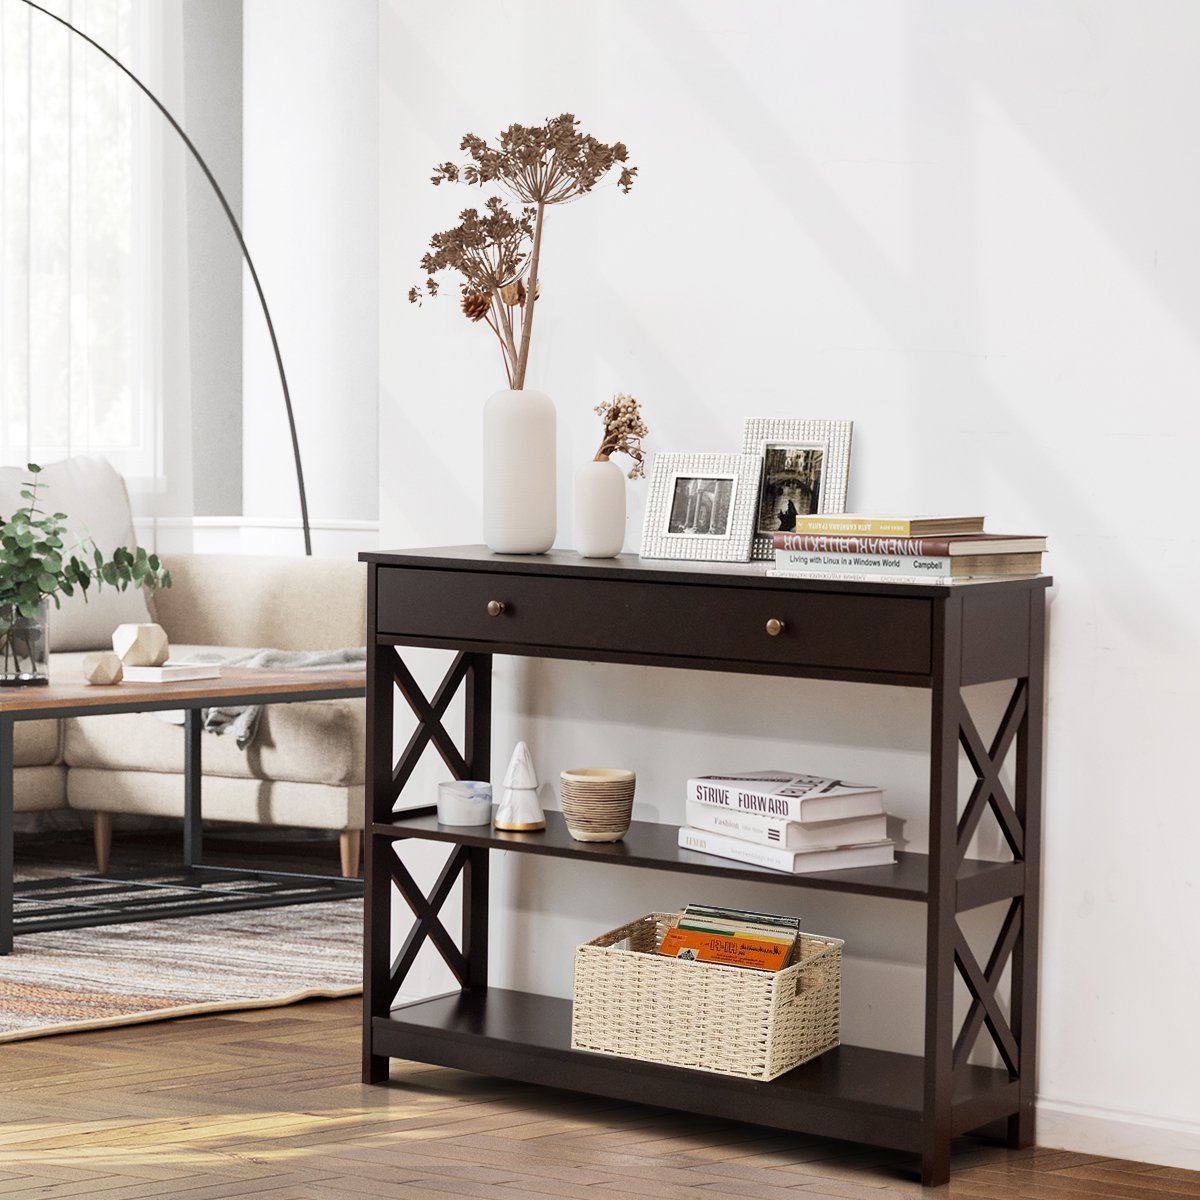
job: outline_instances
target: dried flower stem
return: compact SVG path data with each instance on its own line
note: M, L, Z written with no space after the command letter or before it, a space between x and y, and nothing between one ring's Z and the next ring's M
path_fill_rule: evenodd
M522 331L520 351L515 370L513 387L518 390L523 388L527 368L534 311L534 307L538 292L538 277L545 206L544 202L538 202L534 225L533 244L529 262L529 281L526 287L526 298L522 321Z
M510 389L513 387L513 377L511 365L513 348L511 326L505 318L503 306L493 299L494 309L499 313L499 317L493 315L491 311L483 319L496 336L501 345L506 375ZM497 320L506 321L503 334Z

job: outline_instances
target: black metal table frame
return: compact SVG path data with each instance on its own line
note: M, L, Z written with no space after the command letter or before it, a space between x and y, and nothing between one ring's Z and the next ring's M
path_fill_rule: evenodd
M294 692L265 691L248 686L246 690L205 696L148 698L141 696L100 704L68 702L55 706L0 712L0 955L11 954L16 933L84 927L96 925L308 902L361 892L361 881L261 871L249 872L203 865L202 819L202 710L217 705L248 706L363 697L366 682L359 686L322 686L315 681L313 688ZM183 879L199 883L219 877L250 875L257 879L279 881L285 886L294 881L311 879L328 885L307 899L265 894L232 902L201 899L164 908L115 901L95 912L23 922L14 918L14 785L15 781L14 732L16 722L184 709L184 768ZM136 884L136 875L120 876L121 884ZM66 880L37 880L41 889Z

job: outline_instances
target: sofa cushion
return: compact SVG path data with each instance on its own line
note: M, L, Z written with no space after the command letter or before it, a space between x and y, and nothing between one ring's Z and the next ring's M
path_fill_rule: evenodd
M59 765L17 767L14 776L14 809L15 813L54 810L66 807L66 769Z
M336 830L362 829L364 812L363 786L338 788L306 783L269 781L206 776L202 793L202 813L206 819ZM142 771L120 771L73 768L68 772L67 798L72 810L180 817L183 811L183 782L182 775Z
M173 586L154 595L159 620L172 642L240 646L286 650L330 650L361 646L365 643L366 564L348 560L224 555L182 555L163 559L173 578Z
M59 511L67 514L66 526L74 539L91 538L107 558L119 546L133 547L135 543L132 515L124 481L105 458L84 456L46 465L38 478L44 487L39 496L39 506L49 513ZM143 591L133 586L123 592L107 585L99 588L94 585L87 590L87 598L77 590L73 597L60 596L61 607L51 606L49 635L51 650L82 650L111 649L111 634L120 623L152 621ZM24 468L0 467L0 513L6 518L25 503L19 494L30 475Z
M60 747L61 729L59 720L35 720L14 722L14 764L18 767L47 765L58 762Z
M265 708L254 743L240 751L233 737L206 734L201 741L201 760L205 775L343 786L360 785L364 779L365 707L363 699L274 704ZM66 718L63 723L63 758L68 767L182 773L184 758L183 727L167 723L154 712ZM202 650L230 656L245 652L233 648L172 646L172 656L182 660ZM62 655L54 658L50 672L77 670L82 656Z
M254 743L245 750L239 749L233 736L203 735L200 758L205 776L313 783L341 786L363 783L364 702L333 700L270 706L265 710ZM169 724L151 712L65 719L64 724L64 762L71 768L148 771L182 774L184 759L184 731L181 725Z

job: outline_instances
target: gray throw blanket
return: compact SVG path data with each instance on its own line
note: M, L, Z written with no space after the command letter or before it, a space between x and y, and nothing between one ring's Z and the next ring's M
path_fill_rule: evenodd
M224 666L287 669L340 670L366 668L365 646L329 651L286 651L274 649L261 649L238 656L225 657L214 652L202 652L191 656L189 661L219 663ZM205 731L221 735L232 734L239 748L244 749L252 743L257 733L262 713L262 705L238 707L216 707L202 710L202 720Z

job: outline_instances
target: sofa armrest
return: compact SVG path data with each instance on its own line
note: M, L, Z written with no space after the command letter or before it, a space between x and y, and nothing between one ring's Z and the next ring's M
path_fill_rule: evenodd
M350 560L229 555L164 555L164 564L172 575L173 586L154 595L156 616L172 643L291 650L329 650L365 644L366 565Z

